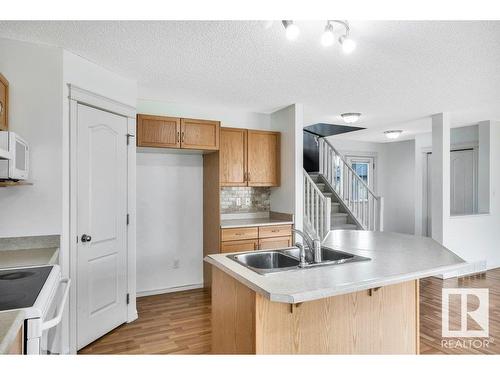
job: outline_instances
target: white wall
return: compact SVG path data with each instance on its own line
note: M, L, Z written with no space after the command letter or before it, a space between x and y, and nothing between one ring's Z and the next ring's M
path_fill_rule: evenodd
M0 188L0 237L60 234L62 222L62 120L61 116L62 110L62 60L61 49L5 39L0 39L0 71L9 81L9 129L18 133L30 143L30 174L29 179L33 186L23 186L7 188Z
M251 112L225 107L208 107L150 100L140 98L137 103L138 113L142 113L154 115L160 115L178 117L203 119L221 121L221 126L225 127L246 128L260 130L271 130L271 116L267 114Z
M385 197L384 202L384 231L414 234L415 181L414 166L415 162L414 141L393 142L384 144L385 151L379 164L383 165L383 173L381 177L381 194Z
M200 286L203 281L203 252L202 248L203 234L202 196L203 190L203 168L201 155L169 154L154 152L138 152L137 157L137 289L139 294L193 285Z
M271 210L276 212L291 213L295 214L295 227L302 230L303 214L303 109L301 104L294 104L271 114L271 129L281 132L281 183L279 188L272 188L271 195Z

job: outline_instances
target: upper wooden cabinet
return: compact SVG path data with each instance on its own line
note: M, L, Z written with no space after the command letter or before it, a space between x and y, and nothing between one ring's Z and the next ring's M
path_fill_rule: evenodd
M280 186L280 133L264 131L248 130L247 141L247 176L248 186Z
M0 73L0 130L8 130L8 104L9 106L8 97L9 93L8 92L8 88L9 84L6 78Z
M137 117L137 146L142 147L176 148L206 150L219 150L219 135L220 123L216 121L200 120L138 114Z
M220 186L247 186L246 174L247 170L247 129L221 128L220 135Z
M180 148L180 141L181 119L169 117L145 115L139 114L137 117L137 146L146 147Z
M261 131L231 128L221 128L220 159L220 186L279 186L280 182L280 132Z
M181 121L181 148L189 149L212 150L219 150L219 138L220 122L216 121L189 119L182 118Z

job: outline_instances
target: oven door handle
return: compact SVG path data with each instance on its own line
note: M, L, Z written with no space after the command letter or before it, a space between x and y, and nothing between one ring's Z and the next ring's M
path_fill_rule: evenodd
M61 322L65 304L67 299L71 283L71 279L67 278L63 278L60 280L60 284L66 284L66 285L63 296L58 307L57 308L57 316L52 319L42 323L42 328L41 326L42 331L49 329L57 325Z

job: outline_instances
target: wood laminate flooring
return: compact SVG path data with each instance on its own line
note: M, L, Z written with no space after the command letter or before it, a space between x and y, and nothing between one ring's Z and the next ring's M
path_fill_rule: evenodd
M500 293L500 267L481 275L456 279L443 280L436 278L428 278L420 280L420 354L500 354ZM210 294L207 290L197 289L186 291L138 298L137 303L139 317L136 321L121 326L79 351L80 354L210 354L211 329L210 316ZM442 347L441 342L441 295L443 287L450 288L460 287L469 288L490 288L489 311L490 322L489 331L490 341L488 347ZM450 307L450 318L451 326L456 328L460 319L458 312L458 304L452 303ZM469 310L473 309L475 301L471 300Z

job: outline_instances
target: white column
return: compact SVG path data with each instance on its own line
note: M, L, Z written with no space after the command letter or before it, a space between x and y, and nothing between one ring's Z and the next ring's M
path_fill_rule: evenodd
M479 131L478 170L478 213L489 213L490 199L490 129L491 121L483 121L478 124Z
M432 203L431 213L432 215L432 238L445 246L447 231L447 224L450 214L450 117L449 113L440 113L432 116L432 179L431 183Z

